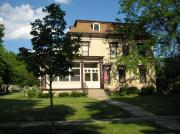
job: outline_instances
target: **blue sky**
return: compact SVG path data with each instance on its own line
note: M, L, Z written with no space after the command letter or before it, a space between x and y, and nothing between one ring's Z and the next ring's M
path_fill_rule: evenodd
M66 13L65 19L67 23L67 28L73 25L75 20L78 19L98 20L103 21L115 21L116 18L120 18L121 16L117 14L119 8L118 1L119 0L1 0L0 3L0 23L4 23L6 31L5 29L4 45L6 49L10 51L17 52L19 47L23 47L32 48L30 38L31 38L29 34L30 28L30 22L33 22L35 19L43 17L43 13L41 11L42 7L46 6L54 2L58 3L62 6L61 7Z

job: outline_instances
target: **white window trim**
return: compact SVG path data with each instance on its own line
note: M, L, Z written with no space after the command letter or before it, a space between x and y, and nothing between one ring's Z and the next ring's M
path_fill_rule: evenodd
M101 27L100 29L100 23L93 23L93 31L96 31L97 32L100 31ZM94 29L94 25L98 25L99 26L99 30L97 31Z

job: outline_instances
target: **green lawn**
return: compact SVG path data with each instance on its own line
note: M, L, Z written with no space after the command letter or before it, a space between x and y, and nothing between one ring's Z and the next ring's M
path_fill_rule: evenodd
M145 110L146 110L158 115L175 115L180 114L180 96L178 95L174 96L127 96L114 98L112 98L116 100L125 102L139 106Z
M125 111L117 107L109 105L99 101L83 97L79 98L54 98L55 109L52 115L49 107L49 99L28 99L22 98L17 94L12 94L8 95L0 96L0 122L2 123L16 121L32 121L52 120L50 119L59 120L78 120L101 119L108 119L117 118L132 117L132 115ZM174 132L150 122L144 122L131 122L127 123L113 122L99 122L86 124L66 125L61 125L55 126L55 134L81 134L79 133L86 134L175 134L178 132ZM52 127L48 126L36 126L38 127L10 128L0 128L0 134L37 134L54 134Z
M53 131L52 127L48 126L29 127L23 128L15 128L11 129L7 128L5 129L1 129L0 132L4 134L178 134L178 132L171 131L167 130L169 129L163 128L152 123L143 122L139 123L137 122L133 122L135 123L93 123L89 124L73 125L63 125L55 126L55 130Z
M53 113L54 114L51 114L49 104L49 99L31 99L19 98L18 94L12 94L10 95L0 96L0 122L21 121L48 120L52 119L57 120L75 120L96 119L103 119L122 118L132 116L132 115L125 111L121 109L114 106L112 106L96 100L90 99L84 97L76 98L54 98L55 109Z

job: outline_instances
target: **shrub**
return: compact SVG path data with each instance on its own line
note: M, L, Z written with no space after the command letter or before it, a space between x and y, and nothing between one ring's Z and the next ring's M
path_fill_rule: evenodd
M63 93L59 93L59 97L66 97L70 96L70 93L66 92L61 92Z
M67 92L59 93L59 97L81 97L86 96L86 93L85 93L74 91L70 92L69 93Z
M86 94L81 92L72 91L71 96L72 97L81 97L86 96Z
M156 91L155 87L151 86L147 86L149 87L142 87L141 90L140 94L143 95L152 95L156 93Z
M176 81L174 84L173 91L172 89L172 93L179 94L180 94L180 81Z
M40 96L38 95L42 93L41 92L37 86L32 86L34 87L24 87L22 92L21 93L24 97L31 98L36 98Z
M49 93L43 93L41 91L38 95L38 98L49 98L50 97Z
M119 96L132 95L139 94L140 90L138 88L134 87L121 87L121 88L113 93L113 96L118 96L121 95Z

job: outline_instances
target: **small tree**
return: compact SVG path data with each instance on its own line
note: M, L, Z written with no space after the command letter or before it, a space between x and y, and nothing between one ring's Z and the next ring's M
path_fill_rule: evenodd
M42 9L47 14L44 18L40 20L40 19L35 20L35 22L31 24L32 28L31 35L33 35L32 42L34 52L36 56L37 57L33 60L37 60L39 65L42 69L41 70L41 75L48 75L49 80L48 84L50 89L50 103L51 109L53 106L53 99L52 88L52 84L54 77L58 76L62 77L67 75L71 72L69 72L69 68L73 65L72 61L75 56L78 55L79 47L80 37L74 35L72 38L69 34L65 34L64 32L66 24L65 19L64 21L65 12L61 10L60 6L56 4L52 4Z

